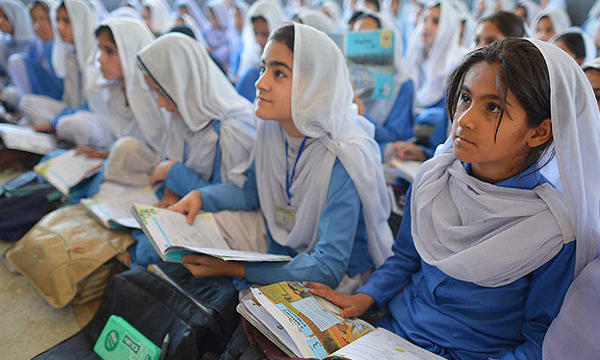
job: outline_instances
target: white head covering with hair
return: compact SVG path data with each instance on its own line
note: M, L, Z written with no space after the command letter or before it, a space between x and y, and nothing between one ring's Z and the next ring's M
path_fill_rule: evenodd
M102 77L100 70L100 64L96 62L96 69L98 76L95 88L89 93L89 106L94 113L102 117L104 123L111 131L115 138L126 136L134 136L144 143L155 152L159 153L162 149L165 132L165 122L157 105L153 95L145 81L143 73L136 65L136 56L138 52L154 40L154 36L144 23L139 20L128 18L112 18L99 24L108 26L112 32L118 52L124 78L124 86L114 81L108 81ZM122 117L117 114L124 106L129 107L134 119Z
M262 50L256 39L253 27L252 18L257 17L262 17L266 20L269 31L271 32L279 27L286 19L283 9L279 3L275 0L259 0L251 5L246 14L242 31L243 51L241 56L238 74L242 74L246 69L260 66Z
M346 27L347 27L342 17L342 9L340 5L337 1L333 0L325 0L321 5L321 11L325 10L332 21L334 22L336 31L345 31Z
M197 172L206 180L211 179L217 143L221 151L221 174L223 182L242 186L246 179L245 172L249 165L248 161L255 137L255 130L251 105L247 100L239 95L225 76L210 57L204 46L186 35L175 33L170 33L160 37L140 52L138 58L146 73L158 84L177 107L180 118L170 113L169 120L169 133L165 151L168 158L185 162L186 166ZM187 159L184 159L184 142L191 138L195 141L186 144L190 147ZM220 135L216 134L212 127L213 121L221 121Z
M2 0L0 3L0 7L10 22L14 32L12 36L15 41L34 41L35 35L32 27L31 18L29 12L24 4L17 0Z
M288 201L286 193L286 134L280 124L274 121L261 121L255 152L257 183L261 208L274 241L300 252L310 252L318 241L318 218L326 202L331 174L335 160L339 159L356 187L361 200L367 230L369 253L377 267L391 254L393 237L387 222L390 212L390 203L382 171L380 150L373 138L374 126L358 113L353 101L353 92L344 56L335 43L325 34L309 26L294 23L294 56L291 101L291 115L296 128L311 141L297 162L297 175L290 189L292 195L291 206L297 213L295 225L290 231L278 224L275 219L276 207L285 205Z
M142 16L144 9L144 8L140 1L138 0L122 0L120 4L122 5L120 6L126 6L134 9L138 12L140 16Z
M201 32L208 31L210 28L210 22L207 18L204 13L198 5L194 0L176 0L173 6L173 12L175 13L175 17L179 17L179 8L184 7L188 10L191 16L195 21Z
M584 61L588 62L596 58L597 54L597 50L594 39L593 39L579 27L570 27L554 35L548 42L553 43L562 35L570 33L575 33L580 35L583 39L585 48L585 52L586 52Z
M305 9L297 14L298 19L302 22L302 24L310 26L325 33L330 33L335 32L336 28L335 24L331 18L319 11L310 9Z
M181 19L183 23L183 27L184 26L190 29L194 35L197 41L198 41L206 47L208 48L208 45L203 33L193 18L193 17L188 14L178 14L177 17Z
M143 6L150 9L150 28L153 33L158 34L163 34L169 30L173 25L173 20L170 15L170 6L166 0L144 0Z
M421 168L414 182L411 201L412 231L416 249L424 261L454 278L487 287L497 287L509 284L530 273L552 259L562 248L564 243L576 240L576 253L575 276L597 255L600 236L600 165L596 162L600 155L600 115L588 81L573 59L558 47L536 40L529 40L540 50L547 64L551 89L550 101L554 148L557 155L547 167L553 168L559 176L550 179L557 188L547 184L540 185L531 190L500 187L479 180L467 174L463 164L454 154L452 136L446 141L438 155L425 163Z
M135 9L131 7L127 6L121 6L112 11L108 14L108 18L130 18L139 20L143 20L142 15Z
M88 0L92 6L94 10L94 12L96 16L99 21L102 21L108 17L108 12L105 6L102 1L98 0Z
M547 17L551 22L556 33L562 32L571 26L571 21L569 15L563 10L559 8L548 8L542 11L537 14L531 24L531 31L535 34L537 26L542 17Z
M428 107L437 103L444 97L447 77L465 53L459 47L460 31L460 15L450 1L442 0L431 3L425 10L440 6L440 16L438 29L433 43L427 55L423 40L424 24L425 17L422 15L410 42L406 56L407 66L415 81L416 95L416 105L420 107Z
M595 69L600 70L600 57L599 57L583 64L582 66L582 70L591 69Z
M534 1L532 0L519 0L516 6L522 6L526 9L527 15L527 27L532 22L537 14L540 10L540 5Z

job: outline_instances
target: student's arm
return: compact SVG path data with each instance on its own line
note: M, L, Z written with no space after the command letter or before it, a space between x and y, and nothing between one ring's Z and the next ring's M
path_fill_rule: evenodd
M181 162L176 162L169 170L165 183L165 187L181 197L183 196L192 190L206 186L210 183L202 178L202 176L196 172L190 169Z
M378 309L382 307L395 295L410 282L412 274L416 273L421 268L420 257L415 248L411 232L411 219L410 206L411 188L408 192L406 198L406 205L400 229L398 235L392 248L393 253L370 277L367 283L362 287L357 290L357 293L363 293L372 297L375 301Z
M318 220L318 240L312 251L298 254L288 263L246 263L245 274L248 281L252 283L267 284L283 281L307 281L323 283L336 288L346 272L355 239L360 213L362 209L360 199L354 184L340 162L336 160L332 173L327 196L327 200ZM301 194L305 196L310 194Z
M412 119L414 87L412 80L407 80L401 87L395 103L391 111L385 124L381 125L369 118L367 113L365 117L371 121L375 127L375 140L383 146L387 143L408 139L412 136L412 132L413 123Z
M573 277L576 252L575 240L565 245L561 251L550 261L530 274L532 280L530 286L529 295L525 304L525 321L522 328L522 334L525 342L500 358L503 360L512 360L517 359L521 360L542 359L542 345L544 337L552 321L558 314Z
M242 211L253 210L259 207L258 191L256 181L255 167L254 164L246 171L247 179L242 188L230 183L221 183L206 186L198 189L201 196L202 204L202 210L209 212L217 212L225 210L238 211Z

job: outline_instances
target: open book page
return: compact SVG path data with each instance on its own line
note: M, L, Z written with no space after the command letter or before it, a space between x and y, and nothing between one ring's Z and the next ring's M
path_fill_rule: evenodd
M346 319L342 317L340 309L325 299L312 295L307 288L297 282L282 282L252 290L256 300L284 327L300 351L303 357L314 357L322 359L374 329L371 325L359 319Z
M282 256L243 251L231 250L221 234L212 213L202 213L198 215L192 226L187 223L185 215L176 212L141 204L134 204L132 211L139 224L163 260L181 262L183 256L190 254L202 254L217 257L229 261L287 261L292 259L288 256Z
M45 162L38 164L33 169L42 176L64 195L69 196L70 190L76 185L86 178L92 175L100 170L99 166L103 165L104 159L93 159L87 158L83 155L76 155L75 150L70 150Z
M390 170L394 172L397 176L406 180L412 182L416 176L423 162L419 161L415 161L401 160L394 157L389 158L389 163L391 166Z
M267 311L253 300L244 300L237 306L237 311L251 324L282 350L290 357L297 357L302 355L290 336L275 318Z
M423 349L413 344L399 336L383 328L378 328L332 354L327 359L369 360L376 359L399 360L443 360L443 358L437 355Z
M10 149L20 150L42 155L47 155L58 147L53 136L49 134L40 133L28 128L15 125L5 124L0 124L0 136L1 136L5 146Z
M147 205L153 205L160 202L153 191L149 186L123 195L104 200L92 199L83 199L82 203L103 226L107 228L126 227L140 229L139 225L131 213L131 206L135 203Z

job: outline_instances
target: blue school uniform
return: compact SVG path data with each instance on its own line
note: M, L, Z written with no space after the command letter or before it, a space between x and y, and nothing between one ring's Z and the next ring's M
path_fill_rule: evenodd
M273 240L266 222L267 232L268 253L293 256L291 262L273 263L245 263L246 279L236 279L234 283L238 289L246 288L250 283L267 284L283 281L312 281L324 283L336 288L344 275L354 276L375 267L368 250L366 225L362 213L361 201L353 182L340 161L336 159L333 167L325 205L319 217L318 225L319 231L319 240L311 252L299 253L290 247L281 245ZM224 210L252 210L257 208L259 204L254 167L248 170L248 179L243 188L230 184L221 184L198 189L203 198L203 211L216 212Z
M410 206L407 206L398 236L393 247L393 255L372 275L367 283L357 291L371 296L376 302L375 308L387 307L389 313L381 319L378 325L384 327L426 349L449 359L542 359L541 349L544 336L552 320L557 316L567 290L573 278L575 259L575 241L566 244L556 256L538 269L508 285L493 288L480 286L453 278L423 261L416 250L411 233L411 219ZM495 184L499 186L522 189L530 189L548 181L539 175L531 174L527 172ZM407 197L407 205L410 201L410 191Z
M251 102L254 102L256 95L256 88L255 84L258 80L260 76L260 67L253 67L245 70L240 76L235 86L238 93Z
M52 66L51 58L54 40L44 41L38 40L31 45L28 53L24 58L30 85L33 94L43 95L58 100L62 100L63 92L63 80L56 75Z

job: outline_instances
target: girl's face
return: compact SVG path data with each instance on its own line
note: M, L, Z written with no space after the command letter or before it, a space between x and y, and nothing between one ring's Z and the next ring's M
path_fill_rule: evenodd
M592 69L586 69L585 73L592 86L598 106L600 112L600 70L591 68Z
M56 16L57 24L57 28L63 42L70 43L74 43L74 39L72 26L69 15L64 7L58 9Z
M159 85L155 83L153 79L146 74L144 74L144 78L146 82L150 88L154 93L156 95L156 99L158 107L166 109L169 112L175 115L180 116L176 104L167 96L163 92Z
M354 28L355 31L366 31L379 29L379 27L377 21L370 17L366 17L362 19L361 19L355 23Z
M497 182L512 177L520 171L531 149L546 142L552 134L551 129L550 119L545 119L539 127L532 128L528 126L526 111L512 92L508 91L503 117L495 137L503 105L498 90L500 66L483 61L473 65L465 75L452 125L452 136L454 147L454 153L459 160L471 164L474 176L484 181Z
M523 6L518 6L514 9L514 13L522 19L526 24L527 20L527 12L525 7Z
M426 10L423 14L424 18L424 28L422 36L422 39L426 47L429 48L433 45L435 39L438 31L438 27L441 13L440 6L436 6Z
M0 9L0 29L3 33L12 34L14 33L13 27L10 21L2 9Z
M111 40L107 32L103 31L97 37L99 49L101 53L99 59L98 59L101 65L101 70L105 79L123 81L124 77L121 63L117 47Z
M179 14L186 14L190 15L190 13L188 9L185 5L181 5L183 6L179 6L178 10Z
M146 25L149 29L152 29L151 14L151 9L148 7L146 7L145 9L144 7L143 18Z
M476 33L475 44L476 50L490 44L495 41L506 37L495 24L491 21L486 21L477 26Z
M48 40L53 39L54 35L52 29L49 16L45 9L41 5L37 5L31 9L30 13L32 21L32 25L34 30L39 37L43 40Z
M292 84L293 54L289 49L285 43L277 41L269 41L266 46L263 55L261 67L261 74L256 83L256 91L255 114L260 118L266 120L275 120L281 123L292 123L291 112L291 102Z
M542 41L549 41L551 37L555 35L555 31L552 23L550 19L546 17L542 17L544 18L541 18L536 26L536 31L535 38Z
M554 42L554 46L555 45L563 50L577 62L579 66L581 66L585 60L585 58L577 58L575 54L570 50L566 43L560 40Z
M268 25L266 21L260 18L259 18L252 21L253 29L255 36L257 41L261 47L261 51L262 49L264 51L269 35L269 29Z

